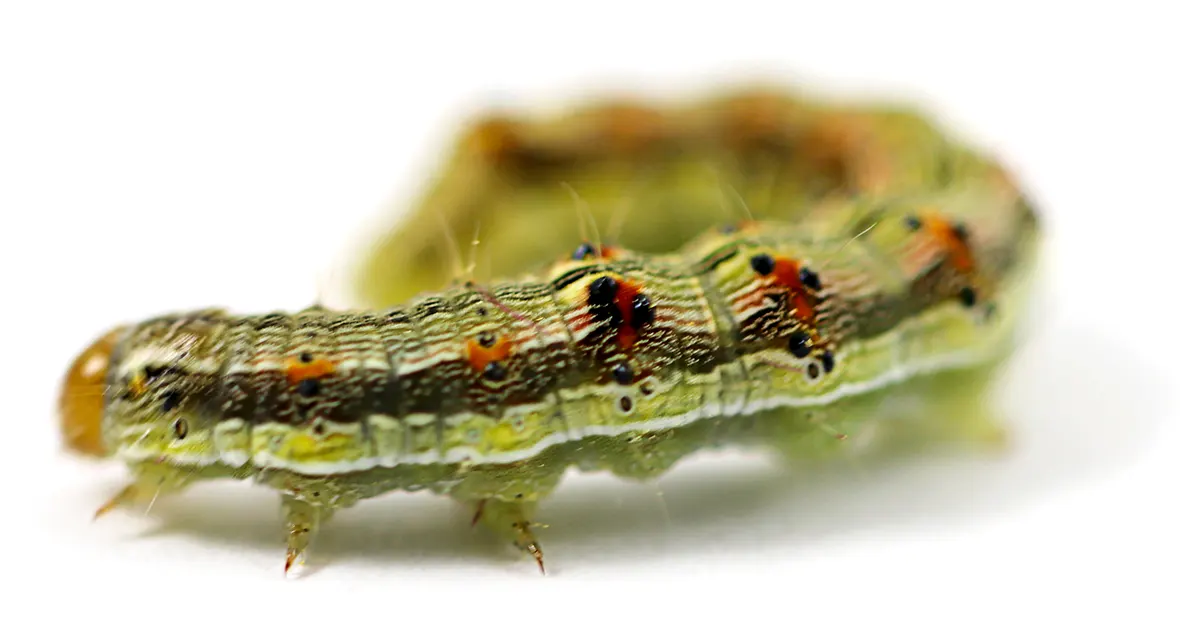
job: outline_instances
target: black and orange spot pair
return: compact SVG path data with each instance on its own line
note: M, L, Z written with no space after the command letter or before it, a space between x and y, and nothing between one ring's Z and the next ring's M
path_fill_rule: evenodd
M289 385L293 386L300 395L307 397L316 396L320 391L320 380L334 373L337 365L331 360L320 358L315 358L311 353L305 352L295 358L289 359L285 366L285 371Z
M931 236L946 255L950 264L957 272L969 276L975 272L975 258L969 244L969 233L964 223L952 223L944 217L933 213L911 214L905 218L905 225L914 232L923 230ZM978 295L974 287L964 286L958 291L958 298L965 307L973 307L977 304Z
M479 333L467 342L466 355L468 363L472 369L490 381L501 381L507 376L508 372L502 361L510 356L512 349L512 342L506 337L497 335L491 332L485 331Z
M655 314L653 303L640 287L634 283L609 276L601 276L592 281L588 287L587 302L594 318L600 321L605 321L617 330L617 339L622 351L631 349L642 329L654 322Z
M907 227L914 232L922 230L926 231L946 253L952 266L957 270L965 273L973 271L975 266L973 254L968 244L969 235L966 226L961 223L952 223L943 216L929 213L908 215L905 220Z
M592 259L599 259L608 260L620 257L621 252L620 248L613 245L601 244L597 245L590 242L583 242L572 252L571 259L578 261L582 261Z
M802 265L795 259L761 253L751 256L750 261L751 268L762 278L770 279L786 288L791 295L790 303L792 311L802 322L810 323L816 318L814 299L823 288L823 283L817 272L810 268ZM788 351L799 360L809 356L820 343L815 337L805 330L798 330L788 338ZM824 347L819 359L826 372L831 372L834 366L834 355L828 347Z
M793 259L761 253L750 257L750 264L756 273L765 278L772 278L791 293L791 308L802 321L811 321L815 315L815 307L811 297L822 289L823 285L819 276L815 271Z

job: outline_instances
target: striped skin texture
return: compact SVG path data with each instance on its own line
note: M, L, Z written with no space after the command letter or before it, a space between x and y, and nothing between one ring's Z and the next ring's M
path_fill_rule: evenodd
M205 478L248 478L281 491L287 520L288 566L301 559L319 523L333 511L393 490L432 490L478 506L476 517L543 563L528 517L568 469L603 470L634 479L654 479L697 450L730 446L762 446L802 458L829 449L833 435L864 436L869 425L898 440L906 412L920 408L913 432L971 422L990 375L1011 349L1035 273L1041 231L1033 210L1005 172L991 161L947 140L924 120L895 110L838 107L757 94L687 113L604 108L604 117L543 127L537 123L489 122L468 135L461 155L411 219L367 257L378 278L360 280L361 311L308 310L244 316L211 309L145 320L106 338L103 407L84 405L75 416L98 414L104 449L130 465L135 481L99 511L175 492ZM649 166L657 177L621 234L629 243L579 245L579 229L551 194L565 194L554 178L582 171L600 185L616 173L626 178ZM465 229L507 220L506 227L488 236L499 278L452 285L431 252L431 212L447 212L460 241ZM733 158L734 175L772 176L766 191L737 185L757 207L752 221L723 206L707 170L714 157ZM80 419L70 434L90 434Z
M818 406L892 383L913 371L957 367L993 358L1006 342L1013 310L1021 305L1013 280L1027 262L1037 227L1031 215L968 220L970 267L955 262L955 251L933 229L940 217L914 218L912 207L889 210L851 208L839 213L852 231L870 217L870 231L855 238L814 233L829 222L815 219L810 225L751 224L738 231L708 234L678 255L651 257L629 253L615 260L564 260L540 279L452 289L387 310L359 312L308 311L241 317L210 311L164 317L133 326L114 352L104 431L109 446L124 460L253 470L276 469L317 476L404 466L506 464L532 459L551 446L591 436L622 437L683 427L699 420L744 415L781 406ZM629 311L618 320L591 293L605 278L646 297L653 319L634 329ZM818 276L820 289L792 290L776 276L755 270L755 256L802 265ZM977 293L969 306L961 297L965 288ZM807 337L800 349L793 346L796 336Z

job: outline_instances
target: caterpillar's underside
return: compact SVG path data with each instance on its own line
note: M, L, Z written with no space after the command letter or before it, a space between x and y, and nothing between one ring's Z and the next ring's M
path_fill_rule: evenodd
M866 425L883 424L882 441L905 434L894 406L922 407L921 432L954 432L972 420L991 370L1005 358L1022 311L1037 251L1037 219L1017 188L999 167L943 138L925 120L904 112L798 101L771 94L744 93L694 108L609 107L554 121L490 120L466 136L455 159L418 211L368 256L359 292L365 308L240 316L213 309L166 316L116 329L83 354L71 370L63 395L64 430L76 450L111 453L130 464L135 481L103 509L144 500L207 478L249 478L281 490L287 515L288 567L301 556L323 515L391 490L433 489L478 506L478 516L541 561L541 551L529 528L530 513L570 466L648 479L703 448L758 444L796 457L827 450L836 435L854 439ZM440 214L459 238L484 227L495 279L455 283L430 253L441 243ZM620 239L581 238L564 181L576 188L602 221L624 215ZM750 202L753 221L729 202L736 194ZM740 177L723 191L722 177Z

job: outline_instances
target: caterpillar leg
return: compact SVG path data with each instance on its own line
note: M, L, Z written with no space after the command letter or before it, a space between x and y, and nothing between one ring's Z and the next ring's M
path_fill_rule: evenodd
M786 409L762 416L761 427L771 444L786 461L803 462L835 456L861 461L861 457L891 456L957 445L990 449L1001 448L1007 441L1009 432L989 403L992 372L986 369L931 376L898 389L871 393L831 408L807 409Z
M894 418L901 446L921 448L923 444L931 442L955 443L988 450L1002 450L1009 442L1011 432L991 402L995 372L990 367L968 371L945 374L930 378L927 384L927 394L915 403L902 403L890 409L889 418Z
M528 501L507 501L495 499L483 499L478 502L472 525L483 523L488 529L512 542L515 547L528 553L536 562L542 574L545 574L543 552L533 533L533 528L538 526L529 520L536 507L536 502Z
M95 511L93 519L97 519L119 507L143 507L147 513L161 495L179 493L197 478L186 470L156 465L142 465L131 468L134 479Z
M877 427L873 418L859 409L847 407L836 412L819 409L800 409L786 408L768 412L757 418L756 429L783 464L802 467L817 462L829 462L844 459L869 448L876 439Z
M298 569L304 565L308 548L315 538L321 523L328 520L332 515L332 510L295 497L284 496L282 502L285 521L286 542L287 550L284 571L286 577L294 567Z

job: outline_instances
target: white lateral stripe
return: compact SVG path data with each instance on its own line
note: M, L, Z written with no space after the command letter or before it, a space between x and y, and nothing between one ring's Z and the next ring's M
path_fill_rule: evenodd
M782 407L803 407L828 405L844 398L871 392L916 375L968 366L986 360L987 351L965 350L919 361L899 365L871 380L844 384L826 394L817 396L783 395L754 399L739 408L737 404L725 405L719 401L705 404L679 415L655 417L640 422L586 426L550 434L529 448L483 454L469 446L458 446L441 454L435 449L395 456L361 458L350 461L302 463L278 457L267 451L254 452L253 459L255 466L266 469L282 469L309 475L329 475L408 465L472 463L477 464L507 464L531 459L553 446L591 436L613 437L630 432L660 432L712 417L746 415ZM162 453L132 445L119 451L118 455L129 462L159 458ZM208 465L223 460L220 454L199 456L172 455L170 460L187 465ZM124 430L127 435L136 432L136 425ZM238 454L229 458L235 462L240 459Z

